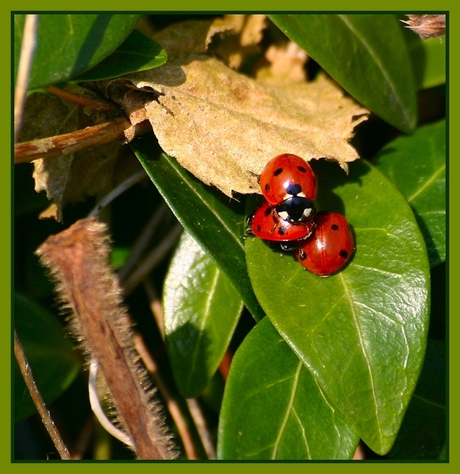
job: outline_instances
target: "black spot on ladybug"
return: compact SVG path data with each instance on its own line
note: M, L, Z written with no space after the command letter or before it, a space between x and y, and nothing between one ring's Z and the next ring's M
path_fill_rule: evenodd
M270 207L266 207L268 208L264 211L264 216L267 217L271 214L272 210Z
M261 226L259 224L257 227L257 230L260 234L261 230Z
M336 224L332 224L331 227L331 229L335 231L339 230L339 226Z
M286 226L280 226L278 230L278 234L281 235L285 235L287 228L286 230Z
M347 259L349 254L346 250L343 249L339 251L339 254L341 258L346 259Z
M275 170L273 174L275 175L273 176L278 176L283 172L283 168L279 168Z
M306 173L307 171L307 169L306 168L302 166L298 166L297 169L302 173Z
M265 186L265 191L268 192L269 192L271 188L269 184L267 183Z

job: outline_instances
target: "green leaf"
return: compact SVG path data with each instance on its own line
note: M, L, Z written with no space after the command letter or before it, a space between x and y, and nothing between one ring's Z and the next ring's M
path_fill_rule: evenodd
M14 319L15 328L33 373L34 379L41 394L47 404L51 403L65 391L79 372L81 365L71 341L65 337L65 333L55 317L41 306L20 293L16 293L14 299L15 306ZM14 380L15 422L19 421L35 413L36 410L25 384L16 362L14 368Z
M284 339L308 367L332 404L348 418L366 444L377 453L384 454L391 448L420 373L426 342L429 306L429 271L424 242L413 214L406 201L380 172L362 160L350 164L350 173L347 177L336 165L321 160L314 164L319 180L319 208L344 213L355 232L357 248L353 260L344 270L328 278L321 278L308 272L289 254L281 258L259 239L248 239L246 243L248 270L254 290L265 312Z
M420 127L412 136L403 136L396 139L383 148L377 157L376 164L379 170L387 176L405 197L413 209L425 240L431 266L434 266L446 260L446 138L445 119L436 123Z
M346 15L326 14L297 14L293 15L277 14L269 16L284 33L301 47L330 75L359 102L386 121L404 132L410 132L415 129L417 122L417 109L415 80L406 43L403 36L403 27L395 15L350 14Z
M446 410L446 353L444 341L429 340L423 369L413 397L406 413L400 432L392 449L388 454L389 458L397 460L431 460L438 459L442 452L446 442L447 415Z
M410 30L405 28L404 33L415 75L416 85L418 89L428 88L438 86L445 83L446 75L446 40L438 38L431 38L426 40L422 40L419 35ZM406 17L402 14L401 19L406 20Z
M159 44L136 30L134 30L123 43L112 53L90 70L74 78L75 81L90 81L105 80L127 74L145 70L160 66L167 61L167 53Z
M243 240L245 229L244 206L235 200L231 200L215 189L204 185L178 164L175 159L162 154L158 157L158 147L152 136L146 136L131 143L133 150L149 176L167 203L183 226L195 239L215 260L219 267L227 276L248 309L255 318L259 319L264 315L252 289L246 267Z
M209 256L188 233L184 233L175 252L166 277L164 289L164 314L165 336L169 358L178 390L186 398L196 397L203 392L219 365L227 349L243 307L241 300L231 284Z
M446 43L438 38L432 38L427 40L423 41L423 45L425 54L425 66L422 87L427 88L445 84L446 80Z
M103 14L40 14L38 20L37 38L29 82L29 89L34 89L68 80L94 66L111 53L123 42L134 28L142 15L110 14ZM14 71L16 76L20 53L24 25L25 15L14 15Z
M269 319L264 317L246 338L235 354L226 386L219 424L218 459L261 460L351 459L359 442L359 436L348 422L330 403L308 370L292 351L273 327Z

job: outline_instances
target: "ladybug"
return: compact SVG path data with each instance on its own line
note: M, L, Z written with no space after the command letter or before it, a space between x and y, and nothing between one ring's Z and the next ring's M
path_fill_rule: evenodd
M315 210L313 202L316 198L317 194L317 181L316 176L311 167L304 159L292 154L281 154L270 160L262 172L259 178L262 193L269 204L277 207L277 211L281 218L289 222L300 222L310 220L315 215Z
M259 178L259 183L263 194L267 202L275 206L293 197L304 198L310 201L314 201L317 196L317 181L316 176L311 167L307 162L298 156L291 154L281 154L270 160L262 172Z
M331 275L337 272L349 261L353 254L355 249L355 242L353 234L346 219L343 215L332 212L321 212L316 215L315 220L316 229L311 238L300 243L295 254L298 261L309 271L323 277Z
M265 202L254 213L248 220L248 227L247 232L267 241L281 242L288 242L302 240L308 238L312 233L314 229L314 224L309 221L305 221L294 223L283 219L279 214L276 207L270 205L269 203ZM282 248L288 250L288 245Z

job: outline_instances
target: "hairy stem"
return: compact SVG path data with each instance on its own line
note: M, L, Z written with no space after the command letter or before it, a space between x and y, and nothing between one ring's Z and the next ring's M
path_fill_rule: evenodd
M42 263L50 270L58 284L57 288L60 299L71 312L71 329L78 340L82 342L83 350L91 361L97 361L98 369L104 378L106 383L121 426L131 441L133 449L139 459L173 459L176 453L170 438L167 434L158 404L153 401L147 373L139 361L139 356L134 346L130 318L122 304L121 293L117 282L108 264L109 248L105 225L92 218L86 218L79 221L59 234L49 237L37 251Z

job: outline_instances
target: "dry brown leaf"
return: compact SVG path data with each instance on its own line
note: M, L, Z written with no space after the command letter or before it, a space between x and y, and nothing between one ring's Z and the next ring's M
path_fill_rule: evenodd
M229 31L235 28L235 24L229 21L217 20L212 18L206 19L185 21L164 29L155 35L155 39L167 52L169 56L186 53L192 53L203 54L207 52L208 47L212 40L213 36L222 33Z
M267 25L266 15L238 15L226 15L222 18L215 19L210 30L210 38L214 38L218 28L226 28L228 33L223 35L222 41L215 40L211 50L217 56L227 65L233 69L239 69L242 65L247 56L259 51L258 46L262 39L263 32Z
M357 152L349 143L355 126L367 118L367 111L345 96L336 84L321 75L316 82L278 86L263 84L232 70L216 59L196 54L184 54L171 57L165 65L133 76L129 78L136 87L156 92L156 99L145 105L145 112L163 150L177 159L180 164L205 183L216 187L230 197L235 192L244 194L259 192L257 177L269 159L280 153L293 153L303 157L307 160L321 158L336 160L346 171L347 163L358 158ZM130 111L128 100L124 105Z
M299 46L293 42L289 42L283 45L270 45L265 53L265 64L259 66L256 72L256 79L266 84L270 83L279 85L283 84L302 83L306 81L307 77L305 69L305 65L308 58L307 54Z
M424 40L434 37L445 35L446 25L446 15L442 14L410 14L408 16L409 20L401 20L410 29L419 35Z
M82 201L85 197L101 194L110 190L113 185L113 175L120 144L115 142L85 152L46 159L39 159L34 161L35 192L45 191L49 200L57 205L51 208L55 210L55 214L45 213L41 217L52 217L61 223L63 209L67 203Z
M121 164L117 162L120 146L116 141L84 152L49 158L35 160L33 177L35 181L35 192L46 191L47 197L53 203L40 214L40 218L53 218L58 221L62 221L63 209L67 203L80 201L88 196L99 195L109 191L118 179L122 179L133 172L133 168L125 169L128 162L125 158ZM35 93L28 98L25 109L23 127L19 137L20 141L26 141L68 133L83 128L88 124L88 117L83 114L80 106L51 95L42 93ZM124 169L125 174L118 178L113 175ZM139 166L138 161L132 160L135 165Z
M186 21L176 24L161 31L155 35L155 39L168 53L169 58L177 54L192 53L203 54L208 53L212 42L212 53L219 57L224 63L235 69L239 68L248 53L253 53L261 40L263 31L266 26L266 15L243 15L225 15L221 17Z
M28 97L25 106L23 116L22 127L18 136L18 142L23 142L71 132L77 128L80 120L79 111L79 107L75 104L60 99L45 93L36 92Z

